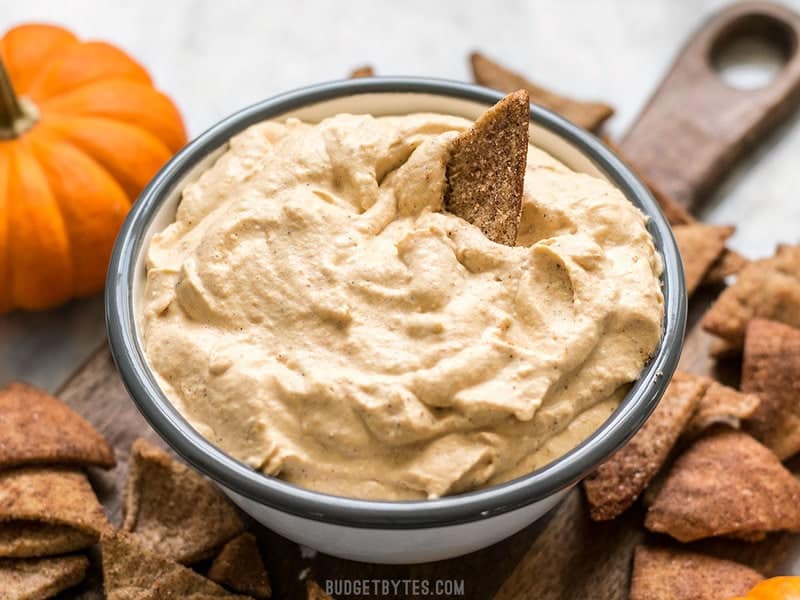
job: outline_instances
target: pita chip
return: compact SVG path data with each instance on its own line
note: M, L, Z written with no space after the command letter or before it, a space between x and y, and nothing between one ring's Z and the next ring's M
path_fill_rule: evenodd
M0 557L39 557L63 554L90 547L96 543L97 535L89 534L69 526L44 523L36 521L17 520L8 522L0 523Z
M701 323L705 330L734 344L740 348L743 344L747 325L753 318L763 318L781 322L796 327L800 327L800 246L792 246L785 245L779 247L774 256L752 262L742 269L734 283L722 292L717 300L705 315Z
M371 77L375 76L375 72L372 66L368 65L363 65L352 70L349 76L350 79L363 78Z
M14 383L0 391L0 469L34 463L50 463L88 465L110 468L115 464L113 453L105 439L88 422L62 402L44 392L26 384Z
M79 470L63 467L25 467L0 472L0 528L6 527L2 536L12 549L9 554L19 555L32 552L32 548L48 543L43 537L49 532L56 532L60 537L49 542L62 551L74 550L88 540L95 543L102 532L110 526L85 474ZM15 530L24 532L24 537L14 542L12 538ZM84 536L71 536L64 527L77 531ZM61 528L43 528L37 524L57 525ZM30 529L25 525L33 523L34 527Z
M673 226L673 231L678 245L684 266L687 294L691 296L704 279L707 272L724 251L726 241L733 233L735 228L731 226L725 226L711 225L697 222L692 224Z
M702 396L710 383L708 379L694 375L678 372L673 378L659 404L643 426L630 441L592 474L583 481L592 520L599 521L613 519L630 507L663 465L683 429L694 413Z
M196 472L175 460L162 450L141 439L134 441L131 456L125 503L125 518L121 529L132 534L138 543L148 550L186 564L211 557L215 551L244 530L244 525L237 511L214 485Z
M62 557L17 560L5 559L0 559L0 598L19 600L45 600L54 596L62 591L78 584L84 579L89 563L85 556L64 556Z
M596 130L610 117L614 114L614 108L604 103L579 101L555 93L529 81L520 75L509 70L479 53L471 53L470 60L474 79L478 84L507 93L523 88L529 92L531 101L557 113L581 127L592 131Z
M742 352L742 348L722 338L713 337L708 347L708 354L717 361L721 361L735 359L740 359Z
M800 452L800 330L781 323L754 318L747 327L742 372L742 389L758 395L761 400L760 406L746 425L746 430L774 452L782 461Z
M727 277L738 273L750 262L747 258L735 251L726 248L722 254L711 266L704 277L703 284L716 284L723 283Z
M209 578L231 590L260 599L271 597L271 589L268 575L263 563L255 536L249 532L240 535L226 544L220 553L214 560L208 572Z
M522 200L528 144L528 132L530 120L528 93L522 89L508 95L478 118L472 128L463 132L454 140L446 167L447 183L444 200L445 209L479 228L492 241L510 246L515 245L522 211Z
M334 600L331 596L324 591L315 581L309 579L306 583L307 595L307 600Z
M109 532L103 536L101 543L104 585L107 600L150 600L183 599L204 600L214 598L236 598L244 600L245 596L237 596L229 593L217 584L189 569L169 559L149 551L138 544L128 535L121 532Z
M700 400L697 409L684 430L684 434L690 437L695 437L705 430L712 426L722 424L738 430L742 421L751 418L758 409L760 402L758 395L748 393L744 393L714 381L710 385Z
M749 435L743 432L726 430L701 438L676 460L646 516L645 527L650 531L667 534L684 543L709 537L724 536L751 540L762 539L767 532L783 530L800 531L800 483L780 462L772 452Z
M735 562L678 549L656 548L638 546L634 553L633 570L629 600L717 600L730 598L745 593L763 579L762 575L750 568Z

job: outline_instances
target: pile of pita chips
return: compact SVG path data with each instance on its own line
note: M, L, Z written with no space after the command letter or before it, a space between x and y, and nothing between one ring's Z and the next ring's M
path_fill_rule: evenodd
M528 144L528 132L530 120L528 93L522 89L510 94L478 118L473 127L462 133L454 140L446 167L447 183L444 200L445 209L476 226L491 240L501 244L515 245L522 211L522 200Z
M764 578L761 574L743 565L730 561L676 549L658 548L639 546L634 551L633 572L629 600L714 600L727 599L747 592Z
M706 378L682 373L676 373L660 403L645 424L630 441L584 481L584 485L592 519L597 520L608 520L614 518L629 508L664 464L681 432L692 417L710 383Z
M108 532L102 539L102 555L104 586L105 593L108 600L159 600L171 598L190 598L194 600L209 600L213 598L244 599L248 597L233 595L210 580L172 560L150 551L140 545L130 536L122 532Z
M600 521L613 519L629 508L644 491L649 489L673 452L679 439L693 439L715 425L723 424L739 429L743 420L753 416L759 405L759 398L752 394L745 394L705 377L681 372L676 372L663 398L646 423L628 443L583 481L592 520Z
M83 581L88 563L84 556L66 554L86 549L95 544L110 525L82 467L91 466L109 468L115 465L113 453L107 442L88 422L57 399L29 385L16 383L0 391L0 595L6 591L13 598L37 599L49 597Z
M258 599L269 598L271 594L270 582L260 554L255 536L251 533L244 533L227 543L219 554L214 560L208 572L209 579L221 584L227 588Z
M735 282L721 293L719 297L703 318L702 324L705 330L725 340L737 348L742 348L748 323L755 318L769 319L800 328L800 246L779 246L775 256L751 262L739 273Z
M125 517L122 529L131 534L142 547L179 562L187 564L211 557L223 545L244 531L245 527L237 511L218 489L195 471L173 459L165 452L141 439L134 442L131 454L125 505Z
M777 322L759 319L754 319L748 324L745 340L742 373L742 390L757 394L761 401L760 406L747 424L747 431L768 447L783 461L800 452L800 330Z
M89 563L88 559L82 555L15 560L9 559L0 559L0 598L4 598L16 600L44 600L52 597L64 590L74 586L84 580Z
M508 93L521 89L528 91L531 101L541 105L563 116L583 128L594 131L598 129L614 112L613 108L605 103L579 101L555 93L531 82L520 75L505 68L477 52L470 55L470 60L474 79L478 84Z
M653 504L649 507L645 521L646 528L654 532L665 533L683 543L705 538L723 536L751 540L763 539L768 532L784 530L800 531L800 482L780 462L772 452L746 433L728 430L714 433L698 440L678 458L666 478Z

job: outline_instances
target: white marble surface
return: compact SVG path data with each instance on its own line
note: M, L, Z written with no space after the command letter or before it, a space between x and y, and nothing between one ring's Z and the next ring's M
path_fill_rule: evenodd
M0 0L0 30L25 21L45 21L63 24L84 37L114 41L146 65L160 87L177 101L194 136L227 114L250 103L288 89L345 76L351 68L369 61L383 74L415 74L468 80L467 54L478 48L545 84L579 97L604 99L618 107L608 129L619 136L632 121L687 36L713 11L728 3L723 0L676 2L669 0L554 0L482 2L413 0L398 2L297 0L290 2L183 0L108 3L98 0ZM795 201L796 157L800 151L800 128L792 124L783 128L732 177L707 210L707 219L740 225L732 244L752 257L769 253L776 241L797 242L800 202ZM103 338L102 305L96 298L46 315L16 314L0 319L0 383L21 377L54 390ZM790 2L800 11L800 0Z

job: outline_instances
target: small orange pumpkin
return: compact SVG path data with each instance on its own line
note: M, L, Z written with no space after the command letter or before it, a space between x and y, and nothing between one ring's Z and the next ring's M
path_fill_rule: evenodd
M730 600L800 600L800 577L796 576L783 576L768 579L759 583L747 594L739 598L735 598Z
M130 205L159 168L187 141L181 116L171 101L155 89L146 70L118 48L103 42L81 41L64 28L46 25L24 25L9 30L0 41L0 313L16 309L49 309L72 298L93 294L102 288L113 242Z

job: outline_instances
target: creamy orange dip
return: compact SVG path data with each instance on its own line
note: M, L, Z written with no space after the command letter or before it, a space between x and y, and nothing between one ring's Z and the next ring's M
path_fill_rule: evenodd
M608 182L572 171L534 145L529 148L522 222L517 247L494 244L472 225L441 209L449 142L472 123L460 118L435 114L381 117L341 114L313 125L295 120L259 123L232 139L229 150L184 191L174 222L152 239L147 255L147 284L140 317L146 354L168 398L199 431L220 448L256 469L304 487L344 496L374 499L432 498L487 486L531 471L578 445L610 415L658 345L663 315L659 260L642 213Z

